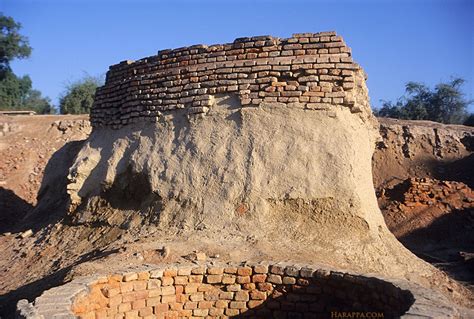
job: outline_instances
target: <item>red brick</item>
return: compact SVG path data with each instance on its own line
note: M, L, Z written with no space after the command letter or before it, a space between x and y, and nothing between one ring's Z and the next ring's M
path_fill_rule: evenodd
M238 291L235 293L234 300L239 301L248 301L249 299L249 293L246 291Z
M252 273L252 268L250 267L244 266L246 267L239 267L237 270L237 274L240 276L250 276Z
M262 291L272 291L273 289L273 285L270 283L258 283L257 285L259 290Z
M217 302L216 300L215 307L218 308L227 308L229 303L229 301L227 300L218 300Z
M138 280L148 280L150 277L150 273L147 271L142 271L144 272L139 272L138 275Z
M160 304L158 305L157 305L153 307L154 309L154 314L161 314L168 311L169 307L168 304Z
M153 297L155 298L150 298L146 299L146 306L156 306L161 304L161 297Z
M123 302L136 301L134 300L146 299L148 296L148 291L144 290L146 291L139 291L129 292L122 295L123 299L122 298Z
M212 307L213 303L214 302L208 301L200 301L198 304L198 308L203 309L210 309Z
M246 302L240 301L231 301L229 307L229 308L234 309L246 309Z
M118 312L126 312L132 309L131 302L126 302L128 303L123 303L119 305L118 306Z
M132 308L133 310L137 310L145 307L146 305L146 303L144 299L140 299L142 300L136 300L132 302Z
M143 317L148 316L153 314L153 308L151 307L145 307L147 308L143 308L139 310L139 316Z
M266 300L267 296L268 295L264 292L256 290L250 292L250 298L253 300Z
M254 283L246 283L242 285L242 289L245 290L252 290L256 289L256 284Z
M253 275L252 278L252 282L257 283L262 283L266 281L267 275L265 274L256 274L258 275Z

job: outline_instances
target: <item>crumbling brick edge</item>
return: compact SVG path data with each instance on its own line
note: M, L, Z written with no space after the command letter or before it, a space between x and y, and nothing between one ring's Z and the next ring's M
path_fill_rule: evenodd
M196 45L170 50L162 50L156 55L134 61L124 61L109 68L104 86L97 89L90 116L92 127L109 127L117 129L132 123L143 122L156 122L165 114L184 114L191 117L204 116L215 104L216 98L223 94L231 94L237 98L241 108L258 107L264 103L278 103L283 106L316 111L324 111L338 107L347 107L354 114L370 110L367 97L361 98L360 94L364 95L365 79L366 75L358 64L353 61L351 51L342 38L333 31L313 33L298 33L283 39L271 36L259 36L235 39L232 43L210 45Z

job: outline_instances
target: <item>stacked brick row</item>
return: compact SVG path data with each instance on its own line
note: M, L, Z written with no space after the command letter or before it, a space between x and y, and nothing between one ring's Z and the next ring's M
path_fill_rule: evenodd
M291 38L282 39L269 36L261 36L237 39L232 43L211 46L197 45L171 50L160 51L157 55L136 61L125 61L109 68L105 85L97 90L94 104L90 114L93 126L107 126L115 128L142 120L156 121L163 113L182 110L187 114L205 114L214 104L214 96L220 94L236 94L240 100L242 107L254 107L264 103L283 103L306 109L328 109L335 105L353 106L355 101L351 92L355 86L355 72L360 67L352 61L351 52L341 37L334 32L294 34Z
M213 317L224 318L236 316L254 318L319 318L329 316L332 311L366 311L397 315L402 314L412 302L410 293L382 280L304 267L256 264L240 266L202 266L170 268L162 270L148 270L108 276L89 284L89 293L75 298L72 308L74 314L83 319L122 318L206 318Z
M408 188L404 195L404 201L405 206L412 207L422 205L430 205L443 204L445 203L454 205L456 209L470 208L474 207L474 195L468 186L460 182L453 182L439 181L427 178L411 178L406 181Z

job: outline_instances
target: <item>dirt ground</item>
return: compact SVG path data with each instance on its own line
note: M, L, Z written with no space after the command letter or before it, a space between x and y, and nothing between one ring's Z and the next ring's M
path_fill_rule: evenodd
M474 259L470 257L474 251L474 194L472 190L474 186L474 128L460 125L447 125L426 121L404 121L392 119L379 119L382 139L378 144L373 158L373 170L374 184L380 207L388 227L401 243L419 257L431 263L474 291Z
M195 251L205 252L209 259L218 261L269 260L307 262L315 252L297 242L293 246L276 251L265 243L243 233L236 233L226 238L198 232L171 230L167 233L153 234L152 230L144 229L142 234L116 232L100 225L72 227L56 221L65 216L56 216L54 210L48 215L22 222L26 216L34 214L42 178L44 171L65 163L47 162L60 149L71 157L90 132L87 116L2 116L0 120L0 248L3 256L0 260L0 315L12 313L17 298L34 298L44 290L69 280L75 276L109 271L128 265L163 262L183 262ZM458 133L442 133L442 125L423 123L422 128L408 129L402 127L418 123L396 123L381 121L386 130L374 156L374 182L382 212L390 229L404 245L420 257L445 271L450 277L439 277L440 286L449 283L444 289L457 290L456 280L470 288L474 282L470 253L474 253L472 230L474 223L472 184L472 146L468 135L463 135L466 127L452 128ZM421 192L409 182L409 177L432 178ZM430 192L442 194L433 205L419 199ZM454 299L467 300L474 297L462 289L452 292ZM68 242L59 240L65 232L72 239ZM328 266L347 267L351 265L338 264ZM176 241L178 235L186 240ZM420 198L408 197L414 193ZM447 241L446 232L450 234Z
M87 116L53 116L0 116L0 231L5 232L16 222L26 215L36 205L38 192L46 165L53 154L67 143L73 141L84 140L90 132L90 127Z

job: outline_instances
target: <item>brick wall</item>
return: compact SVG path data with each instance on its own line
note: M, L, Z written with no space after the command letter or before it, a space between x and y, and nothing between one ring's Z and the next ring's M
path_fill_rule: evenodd
M248 263L236 265L195 264L181 265L145 266L124 272L103 276L96 275L77 278L67 284L46 290L32 302L25 299L18 301L16 319L79 318L112 318L116 319L137 318L229 318L347 318L351 317L392 318L457 318L466 317L444 296L438 292L401 279L359 275L309 265L299 266L289 263Z
M453 202L460 202L455 204L453 208L457 210L474 208L474 195L466 184L459 182L451 181L439 181L427 178L411 178L404 182L406 183L407 190L403 195L403 202L406 207L423 206L431 206L436 205L441 207L449 205L449 200L451 197Z
M315 110L326 110L336 105L348 106L354 113L361 110L355 106L355 98L352 92L356 84L355 73L361 68L351 60L351 51L340 36L333 32L295 34L290 38L282 39L269 36L261 36L237 39L232 43L211 46L197 45L171 50L162 50L156 55L136 61L125 61L111 67L107 73L105 85L97 90L94 104L90 114L93 126L108 126L114 128L119 128L124 125L144 120L155 121L164 113L181 110L187 114L205 114L214 104L214 96L221 94L236 94L242 107L255 107L263 103L282 103L296 107Z
M83 319L116 318L193 318L216 317L292 318L319 318L330 317L331 312L354 311L384 313L385 317L399 316L407 310L413 301L411 293L382 280L306 267L258 264L239 266L185 266L154 270L137 271L107 276L90 284L88 292L76 297L71 308L76 316Z

